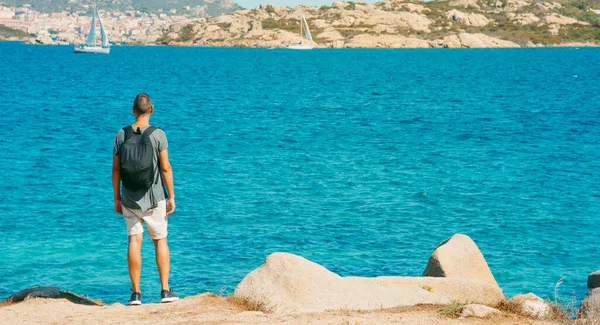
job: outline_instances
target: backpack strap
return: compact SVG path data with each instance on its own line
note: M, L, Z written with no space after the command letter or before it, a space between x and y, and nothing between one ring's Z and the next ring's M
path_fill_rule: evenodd
M133 128L129 125L130 126L127 126L122 129L124 132L124 142L128 141L127 140L133 136L134 132Z
M160 127L150 126L143 132L142 136L144 141L150 141L150 135ZM157 177L156 176L155 180L154 184L158 184L158 182L160 177L160 160L157 156L157 166L156 166L159 170L157 173L156 171Z
M156 130L159 129L158 127L150 126L142 133L143 138L144 136L146 140L149 139L150 135Z

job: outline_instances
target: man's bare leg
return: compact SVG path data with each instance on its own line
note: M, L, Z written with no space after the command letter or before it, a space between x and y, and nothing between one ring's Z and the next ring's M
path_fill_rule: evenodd
M128 253L127 257L128 259L128 263L129 273L132 285L133 292L141 292L140 283L141 270L142 260L141 253L141 249L143 238L143 234L138 234L129 236Z
M167 238L163 238L161 239L153 240L155 247L156 262L159 274L162 290L170 290L169 284L170 262L170 253L169 248L167 242Z

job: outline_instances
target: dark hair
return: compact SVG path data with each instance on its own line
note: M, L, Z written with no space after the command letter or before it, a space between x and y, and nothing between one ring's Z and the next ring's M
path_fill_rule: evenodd
M133 107L136 111L139 114L143 114L148 113L151 109L153 107L152 102L148 94L144 93L139 93L136 97L134 101Z

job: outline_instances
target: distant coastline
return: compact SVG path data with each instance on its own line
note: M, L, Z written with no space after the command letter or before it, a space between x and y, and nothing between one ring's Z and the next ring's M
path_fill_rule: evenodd
M268 47L248 46L211 45L189 45L183 46L179 45L151 44L140 44L132 43L130 44L125 44L113 45L113 47L176 47L183 48L187 47L192 48L220 48L243 49L268 49ZM539 48L573 48L586 47L591 48L596 47L600 47L600 43L564 43L562 44L532 46L512 47L493 47L497 49L504 48L522 49ZM9 42L22 43L26 45L41 46L61 46L70 47L74 44L48 44L30 43L29 40L19 39L0 39L0 42ZM346 49L425 49L427 48L411 47L399 47L391 48L377 47L343 48L321 48L317 47L314 49L339 49L337 50ZM430 47L430 49L444 49L447 47ZM279 49L284 49L284 47L279 47ZM460 49L470 49L465 47Z
M600 14L589 4L576 4L562 0L550 1L518 0L464 0L417 2L393 0L370 4L336 1L330 6L315 7L299 6L292 8L285 6L263 5L255 9L245 9L218 16L205 18L185 18L171 24L161 32L145 36L143 40L116 35L121 43L133 45L208 46L233 47L280 48L302 41L299 32L299 18L306 17L316 48L486 48L600 46ZM43 31L26 41L33 44L79 44L83 42L83 35L64 32L52 33Z

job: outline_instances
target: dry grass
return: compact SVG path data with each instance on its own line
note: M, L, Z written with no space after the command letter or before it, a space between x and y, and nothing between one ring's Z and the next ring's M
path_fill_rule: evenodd
M228 302L236 306L245 311L255 311L268 312L266 306L262 303L250 301L246 299L243 299L235 297L230 296L225 298Z
M459 302L455 300L453 300L450 304L446 305L441 309L440 308L439 313L440 315L452 318L457 318L459 317L461 312L465 305L465 304Z

